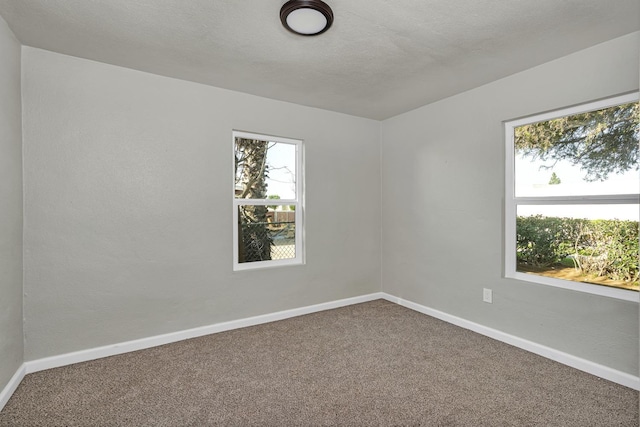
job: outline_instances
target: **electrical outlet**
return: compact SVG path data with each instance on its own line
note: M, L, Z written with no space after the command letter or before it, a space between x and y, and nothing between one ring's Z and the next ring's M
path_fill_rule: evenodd
M492 303L492 290L487 288L483 288L483 301L487 303Z

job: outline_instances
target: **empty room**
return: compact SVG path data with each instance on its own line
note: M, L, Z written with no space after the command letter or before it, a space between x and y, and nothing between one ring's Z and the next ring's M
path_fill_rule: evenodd
M640 3L636 0L524 1L247 0L0 0L0 426L271 426L342 425L365 426L638 426L640 381L639 249L640 183Z

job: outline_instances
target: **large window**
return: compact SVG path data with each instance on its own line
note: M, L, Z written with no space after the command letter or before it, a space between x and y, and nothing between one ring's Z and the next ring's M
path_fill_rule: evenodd
M233 217L234 231L234 270L298 264L303 263L303 230L302 226L303 208L301 201L302 187L302 142L299 140L235 131L233 135L234 159Z
M508 277L628 300L638 301L639 251L638 229L640 210L639 136L640 132L638 94L634 93L505 123L507 153L506 158L505 272Z

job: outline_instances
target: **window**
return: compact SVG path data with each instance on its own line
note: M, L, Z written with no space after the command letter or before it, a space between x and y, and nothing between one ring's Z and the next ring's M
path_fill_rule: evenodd
M505 273L507 277L638 302L638 263L639 251L638 228L640 213L639 135L640 131L638 94L634 93L505 123L506 146Z
M299 264L303 264L303 208L301 200L302 188L302 141L293 139L233 131L234 163L233 214L234 271L256 268Z

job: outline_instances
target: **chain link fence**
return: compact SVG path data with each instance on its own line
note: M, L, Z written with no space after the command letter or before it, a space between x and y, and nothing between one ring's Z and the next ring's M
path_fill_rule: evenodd
M243 246L240 250L240 262L251 262L255 261L288 259L295 258L296 254L295 243L295 222L260 222L258 223L243 223L241 231Z

